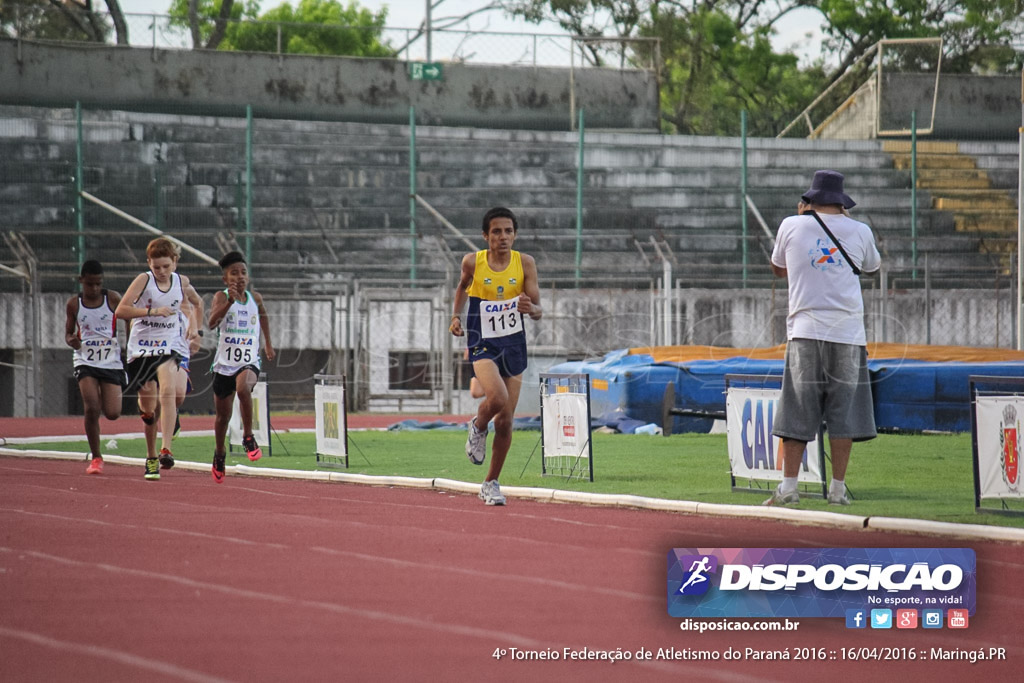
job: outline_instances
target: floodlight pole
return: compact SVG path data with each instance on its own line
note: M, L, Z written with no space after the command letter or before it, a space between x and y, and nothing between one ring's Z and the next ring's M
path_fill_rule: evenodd
M585 145L584 111L581 107L578 113L578 156L577 179L576 214L576 238L575 261L575 279L578 287L582 269L582 243L583 221L583 196Z
M426 0L425 28L426 50L426 62L431 62L432 58L432 32L431 28L432 22L432 0Z
M746 205L746 200L748 193L748 161L747 138L747 110L743 109L741 113L741 200L740 204L741 212L741 227L742 237L741 241L742 257L742 287L746 288L748 284L748 219Z
M410 220L409 224L410 244L410 266L409 277L411 282L415 283L416 277L416 268L417 248L416 239L417 235L416 218L416 198L417 194L416 177L416 127L415 106L409 106L409 132L410 136L409 149L409 206Z
M84 150L83 137L82 110L80 101L76 101L75 106L76 136L76 167L74 180L75 190L75 216L77 235L76 248L79 271L85 260L85 234L84 207L81 194L84 189Z

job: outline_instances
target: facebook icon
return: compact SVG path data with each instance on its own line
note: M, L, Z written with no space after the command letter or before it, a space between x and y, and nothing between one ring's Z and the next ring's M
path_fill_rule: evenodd
M862 629L867 627L867 622L866 611L863 609L846 609L846 628Z

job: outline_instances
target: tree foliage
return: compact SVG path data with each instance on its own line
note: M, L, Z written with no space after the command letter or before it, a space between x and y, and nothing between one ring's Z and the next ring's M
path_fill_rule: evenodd
M837 72L841 72L879 40L903 38L942 37L944 43L943 70L948 72L971 73L1005 73L1020 72L1021 56L1011 45L1015 38L1019 43L1024 23L1024 3L1020 0L823 0L809 5L819 10L824 21L823 28L826 38L824 48L828 54L838 58Z
M169 13L177 25L191 27L193 43L209 49L302 54L390 57L394 52L381 38L387 14L386 8L376 13L360 6L354 0L345 5L335 0L301 0L294 6L286 2L260 15L258 0L249 0L243 3L233 3L229 0L174 0ZM216 31L219 20L225 27L219 40ZM225 5L231 3L229 14L225 17Z
M123 13L118 0L105 0L102 6L90 0L9 0L0 3L0 36L4 37L39 40L106 42L113 36L117 44L128 44L128 32Z
M1024 26L1024 1L1014 0L504 0L506 11L533 21L554 20L570 33L587 36L654 37L660 39L662 116L665 130L688 133L736 135L741 110L749 111L751 134L775 134L783 123L793 119L816 95L846 72L882 38L942 37L944 41L943 71L1010 74L1021 69L1021 54L1010 45L1013 38L1019 42ZM795 55L776 53L771 42L777 23L796 9L819 18L824 39L820 58L812 64L801 66ZM838 99L847 96L863 79L847 78L835 92ZM602 62L595 46L590 53L591 62ZM634 54L636 64L642 64L647 55ZM865 57L859 68L871 65Z

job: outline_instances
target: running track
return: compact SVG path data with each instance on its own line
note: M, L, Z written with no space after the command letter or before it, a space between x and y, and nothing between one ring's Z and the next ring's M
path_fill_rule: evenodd
M695 634L681 631L664 607L666 553L671 547L956 546L958 541L653 512L512 500L507 508L488 508L473 496L432 491L230 476L220 487L200 473L173 470L156 483L143 480L141 468L108 464L102 477L84 476L84 462L6 458L0 465L0 681L216 681L379 680L603 680L820 681L831 674L879 678L1019 681L1024 655L1020 629L1024 556L1018 545L972 542L978 556L978 610L966 631L850 631L841 620L804 620L798 632ZM781 649L796 647L1006 648L1008 662L762 662L599 662L494 660L495 648L623 650L674 648L681 650Z

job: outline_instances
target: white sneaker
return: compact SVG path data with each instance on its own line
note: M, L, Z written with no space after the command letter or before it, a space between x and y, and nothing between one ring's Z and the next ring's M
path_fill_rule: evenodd
M466 444L466 454L470 461L475 465L482 465L485 459L486 451L486 439L488 433L486 429L482 432L478 430L475 425L475 420L470 420L468 424L468 436Z
M504 506L506 503L506 497L501 493L499 484L496 479L491 481L486 481L482 484L481 489L478 495L488 506Z
M839 492L835 492L829 491L827 498L828 504L846 506L852 504L845 491Z
M761 506L787 505L799 503L799 491L794 491L787 493L781 493L781 483L774 491L772 497L763 502Z

